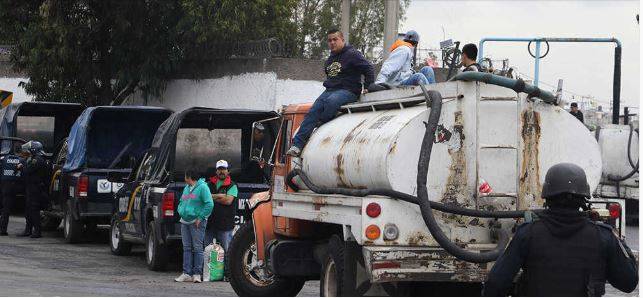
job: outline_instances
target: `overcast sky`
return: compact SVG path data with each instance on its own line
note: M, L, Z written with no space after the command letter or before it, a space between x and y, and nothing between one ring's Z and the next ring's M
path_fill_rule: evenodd
M635 19L640 10L638 1L440 1L412 0L406 15L406 20L399 25L402 32L411 29L417 30L421 37L420 48L438 48L443 36L442 26L448 38L465 43L478 43L482 37L615 37L622 42L623 50L621 99L623 103L632 106L639 106L640 76L639 72L640 58L639 51L640 43L639 26ZM584 95L591 95L603 102L610 102L612 95L614 43L552 43L550 52L541 62L540 81L555 86L559 78L563 78L565 90ZM526 43L509 43L485 42L484 56L494 59L508 58L511 64L521 72L533 77L534 68L533 59L528 55ZM571 99L571 94L566 92L565 97Z

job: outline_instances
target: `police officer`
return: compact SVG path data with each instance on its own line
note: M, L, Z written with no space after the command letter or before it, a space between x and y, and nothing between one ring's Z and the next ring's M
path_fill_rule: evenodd
M18 236L31 236L31 238L40 238L41 234L40 211L46 203L45 186L45 182L47 177L48 171L47 163L43 155L43 147L41 143L37 141L30 141L22 146L22 150L29 153L27 160L22 164L23 172L25 179L26 201L26 213L27 223L24 232Z
M7 154L7 155L0 157L0 170L2 171L0 174L0 181L2 185L2 196L3 206L2 213L0 216L0 236L6 236L8 235L7 231L10 213L15 205L16 199L16 195L23 183L22 178L22 174L18 167L23 161L22 157L14 154Z
M630 293L636 288L638 281L638 272L636 260L624 241L617 236L610 225L590 221L582 209L587 210L590 191L583 168L570 163L562 163L551 167L547 173L542 191L546 210L538 215L536 220L519 226L511 242L504 253L493 266L484 285L483 296L506 296L510 294L514 277L522 267L523 272L518 282L517 294L521 296L602 296L605 292L605 282L624 292Z

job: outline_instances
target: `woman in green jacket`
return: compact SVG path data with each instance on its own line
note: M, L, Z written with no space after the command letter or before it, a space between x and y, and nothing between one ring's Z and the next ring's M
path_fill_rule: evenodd
M199 178L194 171L186 171L185 178L186 185L183 191L178 208L178 212L180 216L182 241L183 247L183 273L174 280L178 282L201 282L201 276L203 268L203 244L207 219L210 215L214 206L208 186L203 178Z

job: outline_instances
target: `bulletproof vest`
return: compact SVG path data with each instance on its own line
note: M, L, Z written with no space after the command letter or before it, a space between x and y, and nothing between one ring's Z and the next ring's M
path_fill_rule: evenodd
M17 168L18 164L20 164L21 160L18 156L12 155L6 155L0 158L0 164L2 171L0 178L2 181L11 182L19 180L22 176L21 171L18 171Z
M535 221L530 228L529 252L523 272L519 287L519 295L524 296L602 296L604 293L606 258L603 254L598 227L588 221L585 226L569 237L557 237L551 234L542 221Z
M24 171L23 170L24 174L27 185L27 187L30 185L35 185L42 186L39 184L44 184L46 180L48 171L48 165L46 160L41 156L35 156L27 159Z

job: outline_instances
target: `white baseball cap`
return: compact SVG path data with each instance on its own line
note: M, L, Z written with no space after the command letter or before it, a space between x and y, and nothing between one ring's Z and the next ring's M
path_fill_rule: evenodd
M219 168L228 168L229 166L227 161L223 160L220 160L216 162L216 166L217 170Z

